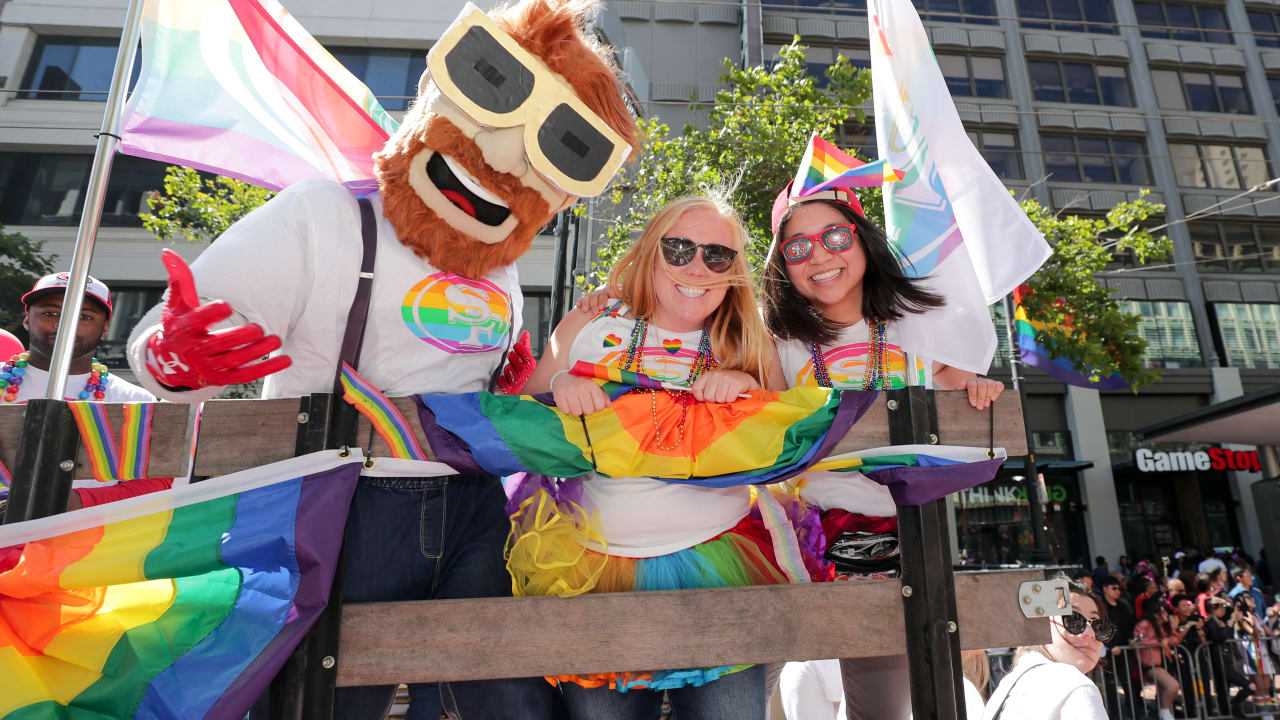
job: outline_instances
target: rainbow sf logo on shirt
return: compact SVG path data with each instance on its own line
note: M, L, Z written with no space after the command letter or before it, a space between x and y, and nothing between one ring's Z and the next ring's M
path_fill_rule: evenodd
M449 354L470 354L504 348L511 326L511 307L508 295L494 284L484 279L470 279L454 273L434 273L414 285L405 296L401 309L403 320L414 335Z

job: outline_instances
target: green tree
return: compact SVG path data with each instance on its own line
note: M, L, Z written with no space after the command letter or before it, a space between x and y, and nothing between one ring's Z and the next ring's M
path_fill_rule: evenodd
M53 272L53 262L43 254L43 243L31 240L19 233L4 232L4 226L0 224L0 328L21 334L24 311L20 299L34 284L39 278Z
M733 187L729 200L741 211L751 236L749 251L753 268L759 269L769 242L770 211L777 192L793 176L812 132L834 141L836 129L851 118L862 122L860 107L871 97L870 73L856 68L841 56L826 71L826 88L808 73L799 38L781 49L774 67L737 68L726 59L721 89L710 109L691 103L691 111L707 111L707 121L701 126L686 125L677 136L658 118L641 119L638 126L646 141L637 163L610 188L606 236L593 262L592 277L580 279L587 285L599 285L647 219L670 201L705 187ZM1146 343L1136 332L1138 317L1125 312L1093 275L1104 269L1114 253L1130 252L1140 263L1163 258L1170 250L1169 239L1143 230L1141 223L1164 209L1144 198L1118 205L1101 218L1056 214L1030 200L1022 206L1055 249L1051 259L1028 281L1033 294L1026 304L1030 320L1069 324L1071 330L1048 330L1041 339L1057 356L1071 359L1080 371L1095 378L1119 372L1135 387L1155 381L1160 375L1141 366ZM883 226L883 200L877 187L858 191L869 219Z
M155 192L146 199L153 213L140 213L144 227L161 240L180 238L194 242L211 242L242 217L274 196L274 192L250 183L223 176L205 177L194 169L171 165L166 172L163 191Z
M1033 200L1022 201L1022 208L1054 249L1052 255L1027 283L1030 293L1022 300L1029 319L1049 324L1047 329L1037 333L1037 339L1056 357L1072 360L1077 370L1095 381L1117 372L1135 389L1159 380L1161 372L1143 367L1142 359L1148 343L1137 333L1140 317L1122 309L1109 289L1100 284L1094 273L1103 271L1116 255L1130 254L1138 264L1161 260L1172 252L1172 244L1167 235L1154 234L1143 226L1148 219L1164 212L1164 205L1150 202L1146 190L1138 200L1117 204L1101 218L1056 214Z

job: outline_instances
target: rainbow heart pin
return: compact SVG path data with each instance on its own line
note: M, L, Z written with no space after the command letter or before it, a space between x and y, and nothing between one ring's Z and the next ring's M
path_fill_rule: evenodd
M663 348L670 354L674 355L679 352L682 346L681 340L677 338L678 339L663 339Z
M604 338L603 343L603 347L611 347L618 346L621 342L621 338L617 335L611 333Z

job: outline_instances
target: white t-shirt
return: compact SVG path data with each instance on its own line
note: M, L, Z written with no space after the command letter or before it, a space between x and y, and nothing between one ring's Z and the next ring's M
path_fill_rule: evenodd
M845 701L839 659L826 659L798 662L787 662L781 672L778 682L778 691L786 720L846 720Z
M804 473L802 494L805 499L825 510L836 508L869 516L896 516L896 506L888 489L870 480L860 473L816 471ZM867 321L863 320L840 331L835 343L820 347L834 389L863 390L870 339ZM907 367L914 367L913 385L932 387L932 362L907 351L900 346L896 326L890 322L885 329L885 367L890 386L895 389L908 385ZM781 364L788 387L819 385L815 377L811 347L797 340L777 342Z
M1100 691L1090 679L1070 664L1054 662L1038 652L1031 652L1024 655L1003 679L987 703L983 719L992 720L1000 710L999 720L1107 720L1107 714Z
M361 228L357 201L343 185L316 179L291 186L232 226L190 266L202 299L223 299L235 310L226 326L252 322L282 339L281 351L292 358L292 366L265 378L263 398L295 397L331 390L350 307L355 296L362 253ZM495 269L482 279L471 279L438 270L399 241L392 225L382 214L381 196L370 196L378 231L376 261L363 347L358 366L360 374L390 397L423 393L463 393L485 390L519 330L523 301L515 265ZM146 342L160 325L163 303L144 315L129 341L129 362L144 386L166 400L192 403L211 399L223 388L219 386L178 393L158 385L145 366Z
M733 527L750 511L749 487L707 488L671 483L640 477L608 478L593 476L584 482L583 507L598 514L608 553L622 557L651 557L673 553L701 543ZM591 321L580 331L570 347L569 364L581 361L599 364L615 364L627 349L636 321L623 316L627 309L612 301L610 308ZM649 324L641 355L643 372L660 380L683 383L696 356L702 332L670 333Z
M101 402L115 403L126 402L155 402L155 396L144 389L128 382L108 370L108 376L103 398ZM15 402L22 405L32 399L41 399L45 397L49 376L48 372L28 364L26 374L17 394ZM84 388L90 376L89 372L83 374L69 375L64 388L64 400L79 400L79 394Z

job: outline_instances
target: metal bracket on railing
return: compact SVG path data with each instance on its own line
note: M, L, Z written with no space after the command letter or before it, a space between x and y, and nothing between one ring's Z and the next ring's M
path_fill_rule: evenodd
M1026 618L1032 619L1042 617L1069 615L1072 611L1067 579L1054 579L1049 580L1030 581L1021 583L1018 592L1020 609Z

